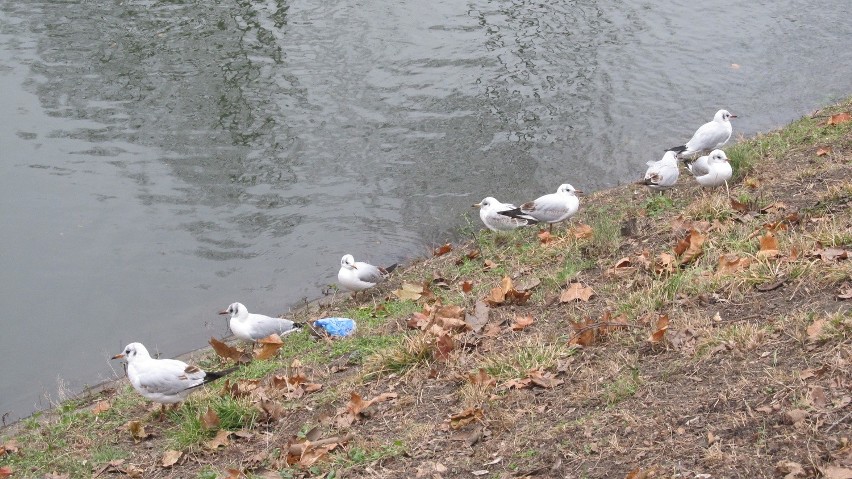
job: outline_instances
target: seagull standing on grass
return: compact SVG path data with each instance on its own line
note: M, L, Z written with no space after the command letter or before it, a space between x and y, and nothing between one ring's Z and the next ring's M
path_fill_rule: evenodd
M472 206L480 208L479 213L480 218L487 228L493 231L509 231L520 227L537 223L535 219L527 216L513 217L503 215L498 213L505 211L517 209L516 205L503 203L492 197L486 197L479 203Z
M356 297L358 292L371 288L380 283L385 281L388 276L397 266L396 264L383 268L379 267L363 262L356 262L351 254L346 254L341 259L340 263L341 267L338 273L338 282L345 288L353 292L353 297Z
M582 194L582 191L576 190L571 184L562 184L558 189L556 193L544 195L535 200L524 203L520 207L510 210L498 212L502 215L515 218L521 218L530 217L539 222L548 223L550 232L552 232L553 224L567 220L577 213L579 206L579 198L575 195Z
M294 332L301 328L301 325L286 319L270 317L265 315L249 313L246 307L239 302L231 303L228 308L218 313L221 315L230 315L229 326L234 336L242 340L255 342L274 334L282 335Z
M674 151L681 157L690 157L698 153L722 147L730 138L732 134L732 126L729 119L736 118L736 116L723 109L716 112L712 121L704 124L698 128L690 140L684 145L669 148L667 151Z
M672 188L675 184L679 176L679 169L676 152L672 151L667 151L661 160L647 162L648 167L643 180L636 183L642 184L655 191L663 192L665 190Z
M717 187L724 184L729 195L730 195L727 182L732 176L732 168L724 151L715 148L708 156L703 156L692 162L686 162L687 168L701 186L706 187Z
M165 408L165 404L175 404L182 401L197 388L234 371L236 367L218 372L206 372L199 368L174 359L155 359L151 357L147 349L141 343L135 342L127 345L122 353L115 355L112 359L126 358L127 364L127 375L134 389L145 398L161 404L161 413Z

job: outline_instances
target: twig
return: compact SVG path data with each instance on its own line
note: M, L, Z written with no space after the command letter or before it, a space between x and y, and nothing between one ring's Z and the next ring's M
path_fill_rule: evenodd
M317 447L336 443L343 444L349 442L354 438L354 434L348 434L342 437L337 436L316 441L289 445L288 454L293 455L300 455L309 450Z
M829 432L836 426L847 419L851 416L852 416L852 412L850 412L840 419L831 424L825 431L825 434Z

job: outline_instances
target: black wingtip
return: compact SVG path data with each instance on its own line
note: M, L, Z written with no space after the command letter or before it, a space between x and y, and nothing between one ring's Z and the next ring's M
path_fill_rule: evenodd
M686 145L682 145L680 146L672 147L665 150L666 151L672 151L677 153L681 153L687 150L687 146Z
M225 370L213 372L206 372L204 377L203 384L206 384L220 378L237 370L239 367L234 367Z
M398 263L395 263L391 265L384 268L385 272L389 274L393 272L399 265Z
M520 208L516 208L509 210L501 211L497 212L502 215L514 218L526 219L530 219L522 212Z
M300 329L304 326L303 325L302 323L295 323L294 321L292 328L295 329Z

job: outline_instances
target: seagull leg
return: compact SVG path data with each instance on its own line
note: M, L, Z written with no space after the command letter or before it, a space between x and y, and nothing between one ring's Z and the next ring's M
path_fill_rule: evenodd
M728 183L726 179L725 184L727 197L730 198L730 193Z
M554 223L549 223L549 233L552 234L553 224Z

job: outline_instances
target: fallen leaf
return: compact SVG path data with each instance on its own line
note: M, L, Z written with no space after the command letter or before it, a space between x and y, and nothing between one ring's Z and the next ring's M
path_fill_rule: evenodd
M452 352L455 347L454 341L451 335L447 334L443 334L436 339L436 346L435 357L437 360L446 361L450 360L450 352Z
M282 405L275 401L269 399L263 398L257 404L260 409L264 414L266 419L269 421L276 422L282 419L285 415L286 411Z
M473 288L473 283L470 281L466 281L461 282L460 285L461 291L466 294L467 293L471 292Z
M751 210L747 203L743 203L731 197L730 204L732 209L740 213L747 213Z
M7 454L14 454L19 452L19 447L16 440L12 439L5 443L0 446L0 457L1 457Z
M785 203L779 201L771 204L760 209L760 213L765 214L775 213L776 212L788 209Z
M589 301L595 294L594 290L591 287L585 286L580 283L570 283L567 289L562 292L560 296L560 302L565 303L575 301Z
M533 324L535 320L530 316L518 316L516 315L513 320L511 324L511 329L514 331L520 331Z
M658 477L656 468L644 469L637 468L630 471L624 479L654 479Z
M433 256L437 257L440 256L444 255L452 251L453 247L450 243L447 243L437 248L433 251Z
M541 230L537 235L539 239L542 244L546 244L552 241L553 239L551 233L546 230Z
M98 401L92 408L91 410L93 414L97 415L104 412L108 411L111 407L111 403L108 401Z
M496 386L496 380L489 375L487 373L483 368L480 368L477 373L469 373L468 376L470 383L479 386L488 387L492 387Z
M593 235L593 231L592 227L587 224L580 223L572 227L568 232L572 235L577 239L589 238Z
M679 264L687 264L693 261L702 255L703 251L703 244L706 238L706 237L693 228L690 232L688 236L684 237L675 247L675 256L679 257Z
M813 251L809 256L813 257L817 257L821 258L824 262L828 262L848 259L848 252L843 249L833 247L829 247L824 249L820 248Z
M482 421L484 418L484 411L480 408L476 407L467 409L459 413L450 416L450 427L453 429L459 429L470 423L477 421Z
M818 408L824 408L829 402L826 395L823 387L818 385L810 387L809 394L809 398L812 405Z
M127 425L132 437L136 443L147 439L153 436L151 433L146 432L144 425L139 421L130 421Z
M817 341L822 334L824 327L826 323L826 319L822 318L815 320L812 324L807 327L806 331L809 341Z
M660 314L658 317L655 328L653 333L649 336L648 341L652 343L658 343L662 341L668 328L669 318L667 314Z
M760 249L756 256L761 257L774 257L779 255L779 247L778 242L776 237L772 231L767 231L764 235L760 237Z
M255 358L259 360L265 360L275 356L280 348L283 346L283 342L278 334L273 334L257 341L261 344L261 348L255 352Z
M548 372L543 372L537 369L535 369L528 372L528 376L531 381L531 383L542 388L552 389L564 382L564 381L555 377L555 374Z
M837 299L845 300L852 298L852 285L846 283L837 291Z
M227 430L219 430L215 436L210 440L204 443L205 447L211 450L215 450L221 447L227 447L230 443L229 438L232 432Z
M737 255L732 253L728 254L720 255L716 271L717 274L730 274L748 267L751 263L751 259L746 257L740 257Z
M676 261L675 257L668 253L662 253L657 257L655 258L654 267L654 273L661 276L667 274L671 274L675 271Z
M161 467L168 468L177 463L183 454L181 451L172 450L168 450L164 452L161 461Z
M832 148L830 147L821 147L817 149L816 154L818 156L825 156L832 152Z
M420 285L409 283L403 283L400 290L391 291L395 296L401 300L416 300L420 299L424 292L424 289L422 285Z
M540 285L541 281L538 277L532 276L527 276L520 279L517 284L514 288L518 291L527 291L535 289L536 287Z
M225 472L229 475L223 477L222 479L239 479L240 477L244 477L244 476L241 470L232 468L228 468Z
M585 347L590 346L595 340L598 328L594 326L597 323L591 318L587 318L582 321L569 321L575 333L569 341L569 345L577 345Z
M837 125L842 123L849 122L852 118L849 113L844 112L830 116L826 123L826 126Z
M777 473L784 474L784 479L790 479L803 478L807 476L805 471L801 464L792 461L782 460L777 463L775 469Z
M490 270L494 269L500 265L489 259L486 259L483 264L484 269L486 270Z
M202 428L209 430L218 429L220 424L220 419L218 415L215 410L208 406L206 412L199 417Z
M223 342L211 336L209 343L213 348L217 355L225 359L229 359L239 363L248 363L251 361L251 357L247 354L240 351L237 348L230 346Z
M299 459L298 464L303 468L309 468L321 458L327 455L332 450L340 445L336 443L329 444L320 446L304 451Z
M3 466L1 467L0 468L0 479L6 478L11 476L12 475L14 471L13 470L10 466Z
M836 466L826 466L819 471L823 474L823 479L852 479L852 469L844 467Z
M470 329L474 332L479 332L488 322L490 313L490 309L485 301L480 300L475 303L473 315L467 314L465 317L465 321Z

